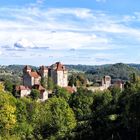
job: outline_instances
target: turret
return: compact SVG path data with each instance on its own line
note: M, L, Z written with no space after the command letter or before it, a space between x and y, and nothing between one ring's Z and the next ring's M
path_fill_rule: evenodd
M41 77L48 77L48 68L42 65L41 67L40 65L39 71L39 75L40 73Z
M27 65L23 68L23 73L30 73L32 69Z

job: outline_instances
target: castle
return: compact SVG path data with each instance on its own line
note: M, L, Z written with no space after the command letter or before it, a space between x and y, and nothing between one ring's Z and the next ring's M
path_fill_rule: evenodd
M42 83L40 83L42 78L46 79L45 80L45 82L47 82L49 77L51 78L54 84L59 86L62 87L67 87L68 85L68 71L65 67L64 65L59 62L56 62L56 63L50 66L51 67L40 66L39 70L37 71L32 71L32 70L29 66L25 66L23 70L23 85L25 86L32 87L34 85L39 85Z
M31 89L36 89L40 91L40 100L44 101L48 99L48 92L41 84L41 80L44 79L46 86L49 79L50 78L51 78L54 84L58 86L67 88L68 86L68 71L65 67L64 65L59 62L56 62L56 63L50 66L51 67L40 66L38 70L34 71L29 66L25 66L23 69L23 85L17 86L16 85L16 90L19 94L20 97L22 97L30 95L31 91Z

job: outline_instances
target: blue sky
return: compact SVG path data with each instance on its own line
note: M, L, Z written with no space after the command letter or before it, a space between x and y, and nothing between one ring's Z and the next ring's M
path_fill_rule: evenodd
M140 59L140 1L138 0L17 0L7 0L5 1L1 0L0 3L0 64L3 65L14 64L18 64L45 65L49 65L57 61L67 64L78 64L97 65L115 63L121 62L126 63L139 63Z

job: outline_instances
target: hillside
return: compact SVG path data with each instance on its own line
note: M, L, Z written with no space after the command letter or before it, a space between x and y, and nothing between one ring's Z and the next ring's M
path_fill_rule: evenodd
M110 65L106 65L94 67L87 71L86 70L86 74L89 74L96 77L100 78L104 76L105 75L109 75L113 78L111 79L116 79L129 80L130 76L133 73L137 73L135 74L140 75L140 70L139 70L136 68L130 65L125 64L121 63L117 63L117 64Z
M86 77L91 81L94 81L96 79L100 79L105 75L109 75L113 78L111 79L119 79L128 80L130 76L133 73L137 73L135 74L140 75L140 64L128 64L118 63L116 64L110 64L97 66L85 65L66 65L66 66L69 70L70 71L74 73L80 72L85 73ZM22 70L25 65L11 65L7 66L0 66L0 80L9 79L10 79L14 82L18 81L19 83L21 80L22 74ZM36 69L38 68L34 66L30 66L34 69Z

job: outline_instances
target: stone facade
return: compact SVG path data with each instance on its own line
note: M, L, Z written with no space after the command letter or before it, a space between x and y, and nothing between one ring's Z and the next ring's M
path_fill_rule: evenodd
M56 63L50 66L51 67L40 66L39 70L37 71L33 71L29 66L25 66L23 70L23 85L17 86L15 91L19 93L19 97L23 97L31 95L30 94L32 89L36 89L40 91L40 96L39 100L42 101L44 101L48 99L48 92L45 88L41 86L41 78L45 78L44 82L45 81L46 82L45 84L47 85L47 82L49 77L53 80L54 84L55 84L61 87L67 87L68 85L68 72L64 65L63 66L60 62L56 62Z
M30 67L29 66L25 66L25 68L23 70L23 85L26 86L31 87L36 84L40 84L41 78L41 76L36 72L32 71Z
M61 87L67 87L68 85L68 70L65 68L66 67L59 62L54 63L56 64L51 65L50 70L50 76L55 84Z
M31 91L31 89L25 86L21 85L20 86L16 86L16 91L18 94L18 96L22 98L22 97L26 97L30 95Z
M67 87L68 85L68 71L65 67L64 65L59 62L57 62L49 67L41 66L38 71L34 72L32 72L31 68L29 66L25 66L25 68L23 70L23 85L31 87L32 86L36 84L40 84L41 78L45 78L45 82L49 81L48 80L48 76L49 77L53 80L54 84L55 84L61 87Z
M106 89L110 87L111 85L111 77L109 76L104 76L102 79L102 86Z

